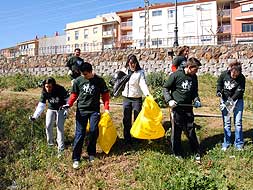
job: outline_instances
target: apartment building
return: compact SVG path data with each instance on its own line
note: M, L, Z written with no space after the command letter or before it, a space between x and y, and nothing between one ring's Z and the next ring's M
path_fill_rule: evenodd
M253 43L253 1L251 0L236 0L231 4L232 8L232 23L233 21L232 28L232 32L231 30L232 38L232 43L244 43L242 44L249 43Z
M10 48L5 48L0 50L0 55L1 55L7 58L15 58L16 56L17 51L17 47L8 47Z
M112 48L117 46L116 42L115 44L117 37L118 39L119 17L114 13L108 13L110 14L106 14L100 15L95 18L66 24L65 33L66 31L66 44L68 47L68 51L69 51L73 52L75 48L79 48L83 51L100 51L104 49Z
M217 20L216 16L217 12L216 5L216 1L208 0L201 0L197 1L183 2L177 4L177 17L178 37L179 35L178 41L179 45L191 45L216 44L217 42L214 35L216 34L217 24ZM174 38L175 34L176 14L175 4L170 3L154 5L149 8L149 37L148 47L172 47L175 40ZM133 13L133 39L137 48L142 48L144 39L143 38L145 30L145 11L146 10L142 9Z
M38 44L38 55L42 55L59 54L68 53L67 50L68 50L66 44L66 35L59 35L58 31L57 33L56 31L54 36L44 36L38 39L39 43Z
M34 40L30 40L18 43L17 46L18 51L16 55L17 56L22 55L33 56L37 56L38 54L38 37L36 36Z

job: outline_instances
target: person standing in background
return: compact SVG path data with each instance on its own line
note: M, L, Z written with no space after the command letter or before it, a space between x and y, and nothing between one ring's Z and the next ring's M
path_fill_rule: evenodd
M172 62L171 71L174 72L179 68L184 68L186 62L188 58L189 50L189 46L183 46L178 49L176 57L174 58Z
M73 85L73 81L82 74L81 73L79 70L79 66L85 61L80 57L81 50L78 48L77 47L74 51L74 56L71 57L67 62L66 67L70 68L69 69L68 74L70 76L71 80L71 84Z

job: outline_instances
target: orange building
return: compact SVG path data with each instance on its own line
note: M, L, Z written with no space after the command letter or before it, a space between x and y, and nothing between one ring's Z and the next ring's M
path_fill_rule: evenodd
M253 43L253 1L251 0L236 0L231 4L232 8L232 32L231 30L232 38L232 43Z

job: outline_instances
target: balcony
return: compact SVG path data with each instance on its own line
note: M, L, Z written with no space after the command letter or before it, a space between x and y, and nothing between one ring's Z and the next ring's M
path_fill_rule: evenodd
M109 38L113 37L113 31L111 30L107 31L103 31L103 38Z
M132 41L133 38L132 35L122 35L121 37L121 41Z
M123 22L120 24L121 30L132 30L132 21L126 21L128 22Z
M223 26L219 26L218 33L231 33L231 25L221 25Z

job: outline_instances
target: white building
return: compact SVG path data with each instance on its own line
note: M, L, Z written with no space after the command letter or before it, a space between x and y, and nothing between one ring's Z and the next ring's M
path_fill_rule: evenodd
M191 45L189 46L208 44L217 44L215 37L217 26L217 6L215 0L199 0L195 1L178 3L177 8L178 41L179 45ZM175 25L175 5L171 3L166 4L162 4L159 6L150 6L149 11L149 37L146 32L146 39L150 39L146 42L148 47L173 47L175 32L174 33ZM143 8L139 11L133 12L133 19L132 34L134 43L133 46L137 48L141 48L144 44L145 28L145 11Z
M67 53L66 40L66 35L59 35L57 31L54 36L50 36L50 37L45 36L41 38L38 39L39 43L38 54L41 55L59 54Z

